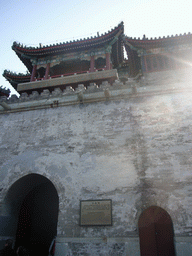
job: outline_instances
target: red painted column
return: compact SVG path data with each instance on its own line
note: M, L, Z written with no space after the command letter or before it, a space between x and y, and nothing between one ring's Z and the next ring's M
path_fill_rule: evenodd
M144 55L144 62L145 68L145 72L148 72L147 62L146 59L146 55Z
M166 65L165 56L163 55L162 54L163 58L163 68L166 69L167 68Z
M37 66L36 63L33 67L32 73L31 77L30 82L34 81L34 79L36 72Z
M48 79L50 68L50 63L47 63L45 75L44 79L46 79L44 80Z
M170 57L169 55L168 60L169 69L173 69L173 63L171 58Z
M151 54L149 57L151 65L151 71L154 72L153 60L153 56Z
M95 70L95 63L94 56L91 56L90 67L90 72L94 72Z
M158 55L154 56L156 57L157 69L157 71L160 71L159 59Z
M106 70L110 70L111 69L110 64L110 53L106 53Z

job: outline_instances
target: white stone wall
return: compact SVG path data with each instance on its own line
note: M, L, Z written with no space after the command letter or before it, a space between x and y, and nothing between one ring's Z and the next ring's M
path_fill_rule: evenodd
M192 130L191 126L192 116L192 95L190 90L173 91L175 89L167 91L162 89L162 93L139 94L135 97L84 104L84 103L68 106L4 114L0 114L0 125L1 129L0 136L0 184L1 214L4 215L4 198L11 185L20 178L30 173L38 173L50 179L58 191L59 199L59 213L57 247L57 255L72 255L80 252L84 255L139 255L138 220L142 211L152 205L160 206L170 214L173 222L177 255L187 255L187 248L191 248L192 222L192 204L191 189L192 177L191 173L192 159L191 153L192 147ZM80 200L88 199L112 199L112 211L113 225L108 227L79 227L79 220ZM151 87L140 87L144 92L151 91ZM185 250L182 243L186 243Z

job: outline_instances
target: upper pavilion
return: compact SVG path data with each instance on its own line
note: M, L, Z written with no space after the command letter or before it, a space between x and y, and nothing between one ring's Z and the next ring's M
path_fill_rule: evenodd
M98 84L105 80L112 82L118 78L117 69L123 61L123 41L122 39L124 31L124 26L122 22L119 25L107 33L93 37L74 41L47 46L31 47L27 47L15 42L13 44L12 48L26 67L28 71L27 75L21 74L15 74L5 70L3 75L19 93L25 92L30 93L34 90L41 92L44 89L52 90L56 87L63 89L68 85L72 86L74 88L80 83L87 85L91 82L95 82Z
M125 37L124 40L125 47L129 58L128 62L130 67L130 75L136 75L140 67L143 73L145 73L161 71L173 69L184 68L191 64L192 60L192 33L185 34L187 33L169 37L150 38L152 39L146 38L144 34L142 39L139 38Z
M25 92L29 94L36 90L40 93L45 89L52 91L56 88L65 89L67 85L75 88L81 83L86 87L91 83L95 83L99 85L105 80L112 84L118 78L124 82L130 77L135 77L142 74L186 67L191 65L192 57L192 34L178 35L169 37L147 39L144 34L142 39L131 38L124 35L124 25L122 21L119 25L104 34L93 37L57 44L35 47L30 47L24 46L14 41L12 48L28 70L26 74L16 74L6 70L2 74L19 93ZM124 48L127 54L128 59L124 59Z

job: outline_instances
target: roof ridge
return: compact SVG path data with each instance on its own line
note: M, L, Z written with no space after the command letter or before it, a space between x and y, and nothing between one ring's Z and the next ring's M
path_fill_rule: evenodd
M39 48L38 46L27 46L20 43L16 41L13 42L12 49L15 50L16 50L16 48L32 50L37 50L41 49L41 50L50 48L55 47L55 46L59 48L60 47L64 45L71 44L75 44L77 43L86 41L99 39L108 35L109 35L115 31L119 29L124 27L124 25L123 21L116 26L107 32L100 34L102 35L97 34L97 36L92 36L85 38L82 39L82 38L71 41L66 41L62 43L63 42L57 43L55 41L55 43L48 45L42 47L42 44L39 44Z
M8 75L13 76L17 76L24 77L31 76L31 75L27 70L26 74L22 73L18 72L20 73L15 72L5 69L3 73L4 78L6 75L10 76Z
M156 37L151 37L149 40L149 38L145 36L145 35L144 33L142 40L140 37L136 38L137 37L132 38L134 37L125 36L125 39L127 39L141 41L148 41L146 40L151 41L159 40L170 39L182 37L192 36L191 32L187 32L189 33L185 33L181 34L180 32L179 36L177 33L174 37L174 35L169 36L168 34L167 37L163 36L164 37L159 36L158 38Z

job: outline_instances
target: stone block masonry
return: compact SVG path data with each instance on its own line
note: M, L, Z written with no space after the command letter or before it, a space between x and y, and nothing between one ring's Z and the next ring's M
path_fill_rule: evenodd
M178 81L168 84L152 85L148 76L148 85L145 80L139 84L134 85L137 89L136 94L132 92L131 85L122 85L120 89L117 84L109 88L110 96L106 98L103 87L97 88L95 85L83 92L83 98L76 97L79 91L63 96L58 96L55 92L54 99L50 94L45 97L31 100L26 96L12 103L4 101L10 108L1 107L0 124L1 128L0 139L0 216L7 216L13 213L8 207L6 197L12 185L25 175L36 174L44 176L52 182L56 189L59 197L59 212L57 228L56 249L56 255L140 255L139 245L138 220L141 213L148 207L152 205L160 206L168 212L173 222L177 255L188 255L192 245L191 239L192 231L192 203L191 192L192 178L191 173L192 159L191 155L192 141L192 134L191 83L185 81L186 86ZM79 226L80 200L112 199L112 226L90 227ZM80 86L81 92L84 87ZM67 100L72 102L67 104Z

